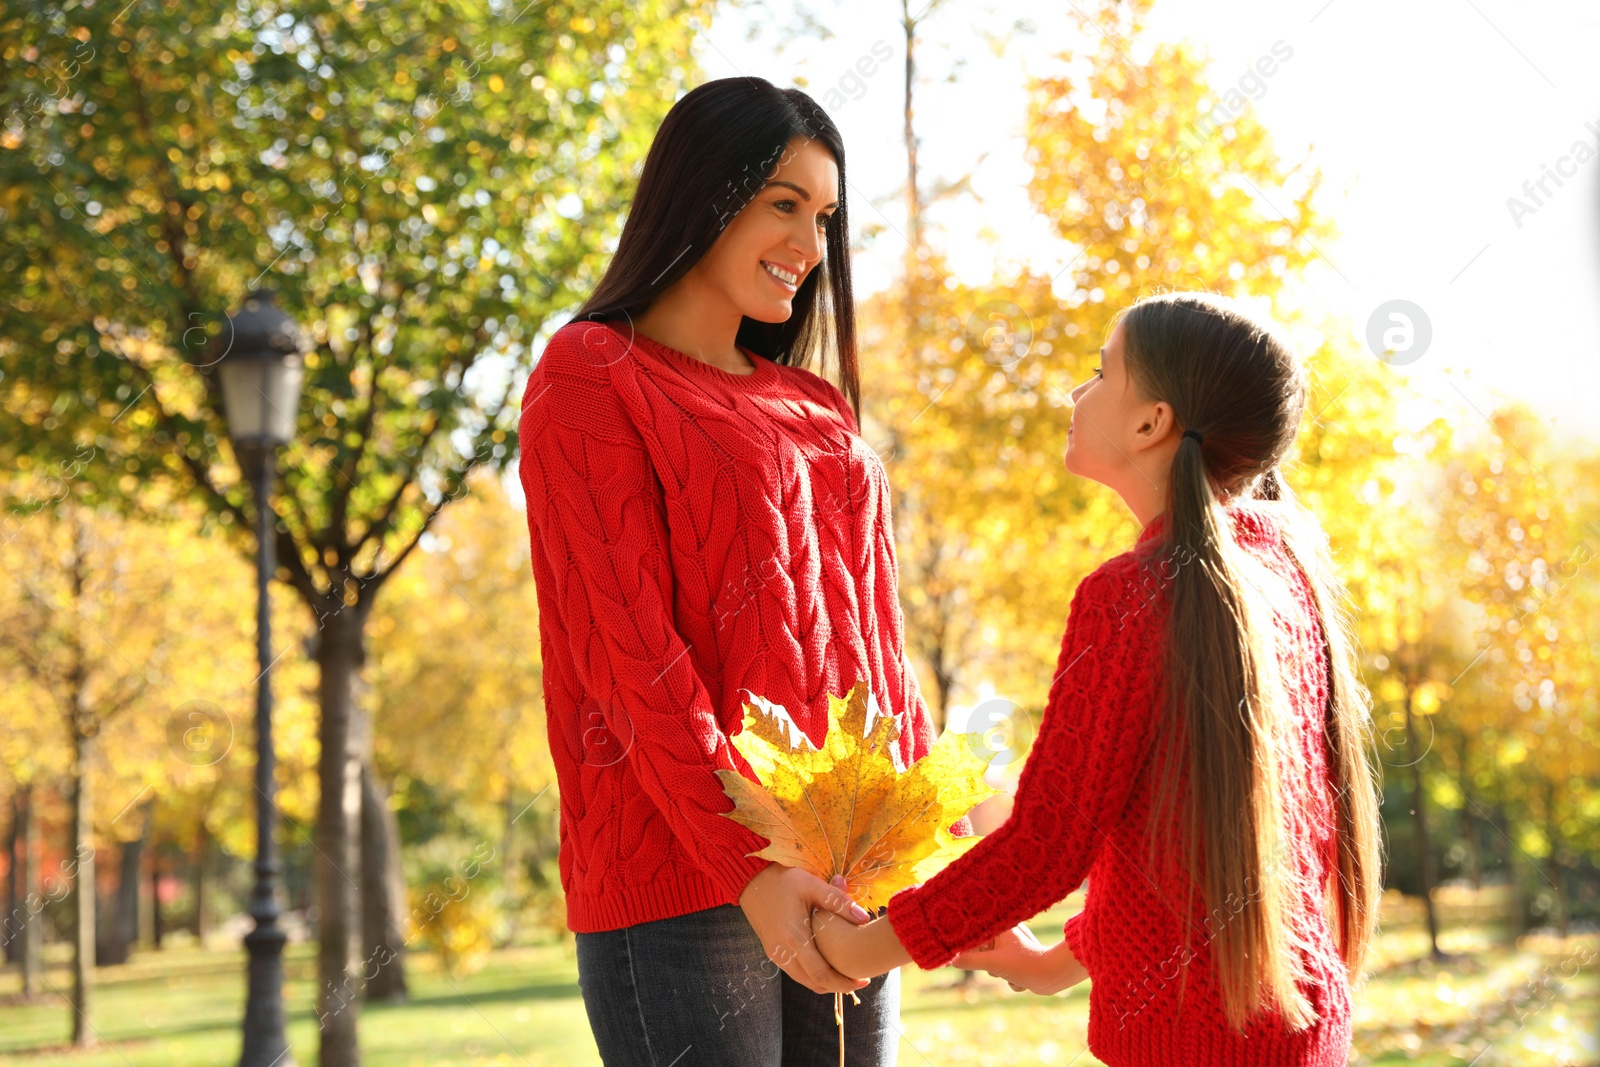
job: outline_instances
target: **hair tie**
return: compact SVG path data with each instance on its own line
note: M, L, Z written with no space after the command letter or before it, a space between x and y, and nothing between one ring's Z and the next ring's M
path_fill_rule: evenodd
M1203 435L1196 431L1191 429L1184 431L1182 436L1186 438L1192 437L1199 444L1203 444Z

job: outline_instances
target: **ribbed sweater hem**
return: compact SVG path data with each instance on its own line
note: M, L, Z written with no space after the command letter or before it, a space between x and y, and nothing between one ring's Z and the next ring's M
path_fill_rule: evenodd
M1352 1043L1351 1021L1348 1017L1329 1019L1307 1032L1296 1034L1268 1034L1246 1039L1227 1031L1210 1030L1211 1022L1199 1027L1193 1019L1165 1019L1148 1012L1120 1028L1113 1018L1095 1015L1092 1005L1087 1038L1090 1052L1110 1067L1163 1067L1180 1064L1226 1064L1230 1067L1347 1067Z
M641 885L611 886L596 896L567 892L567 926L573 933L595 933L678 916L728 903L736 903L744 885L770 861L759 859L750 861L754 866L732 894L720 888L698 867L668 867L658 880Z

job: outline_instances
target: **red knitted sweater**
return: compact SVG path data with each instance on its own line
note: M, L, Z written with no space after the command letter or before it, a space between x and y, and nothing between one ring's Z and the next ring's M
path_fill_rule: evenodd
M826 733L828 698L866 679L879 707L901 721L898 757L903 767L933 747L932 722L905 655L888 480L878 456L860 436L844 395L823 377L746 352L756 369L746 376L725 371L615 324L574 322L554 333L526 385L520 424L520 460L538 601L548 735L560 793L559 865L571 931L600 932L733 902L767 861L748 857L767 841L722 815L733 808L712 769L725 767L756 778L728 738L741 730L747 693L781 704L818 748ZM970 834L965 818L952 831Z
M1292 743L1303 757L1303 778L1292 774L1286 799L1291 861L1280 872L1294 901L1310 984L1302 986L1319 1019L1309 1029L1291 1034L1276 1014L1256 1017L1239 1037L1225 1023L1209 943L1238 909L1223 905L1209 917L1170 854L1145 862L1162 672L1167 561L1153 560L1165 516L1147 525L1133 550L1104 563L1076 589L1039 732L1021 775L1010 819L926 884L896 893L886 912L895 932L920 967L934 967L1048 908L1088 880L1085 909L1065 924L1065 938L1091 977L1088 1046L1108 1065L1346 1065L1352 1043L1349 978L1323 910L1321 892L1335 859L1335 814L1324 731L1328 680L1322 639L1308 583L1287 553L1271 505L1249 501L1229 508L1236 540L1269 570L1262 583L1273 600L1282 674L1296 726Z

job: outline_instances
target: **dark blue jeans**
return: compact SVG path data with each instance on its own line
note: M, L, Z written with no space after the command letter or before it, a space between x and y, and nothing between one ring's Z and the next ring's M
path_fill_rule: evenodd
M832 994L818 994L792 979L768 958L739 906L729 904L606 932L575 934L580 986L598 1049L605 1067L837 1067L838 1037ZM844 995L845 1062L851 1067L895 1067L898 1041L900 974L898 967L858 992L859 1006Z

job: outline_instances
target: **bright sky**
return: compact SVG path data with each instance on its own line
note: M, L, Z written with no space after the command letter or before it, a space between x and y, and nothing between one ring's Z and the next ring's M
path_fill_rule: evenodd
M1309 152L1327 177L1321 206L1340 229L1291 298L1310 318L1364 339L1372 313L1389 300L1408 300L1425 314L1433 337L1414 362L1390 368L1467 422L1508 395L1532 402L1559 431L1600 439L1600 129L1600 5L1572 0L1534 5L1506 0L1278 0L1157 0L1150 29L1162 39L1187 39L1213 58L1213 85L1231 85L1278 42L1292 51L1251 104L1289 161ZM1021 134L1025 78L1049 70L1053 53L1078 40L1068 4L1034 4L949 0L926 25L918 50L917 120L925 185L971 171L981 203L969 197L943 203L931 215L952 262L970 282L988 278L998 260L1028 261L1056 270L1074 254L1050 237L1026 200ZM772 0L763 8L724 11L701 39L698 58L708 78L754 73L786 86L799 80L831 112L845 137L853 229L876 223L886 227L854 259L858 292L881 288L903 251L905 162L901 134L903 43L896 0L815 0L802 6L832 37L796 37L793 0ZM996 55L984 41L1021 12L1033 23ZM854 73L857 61L892 53L869 77ZM1506 201L1513 196L1529 208L1515 219Z

